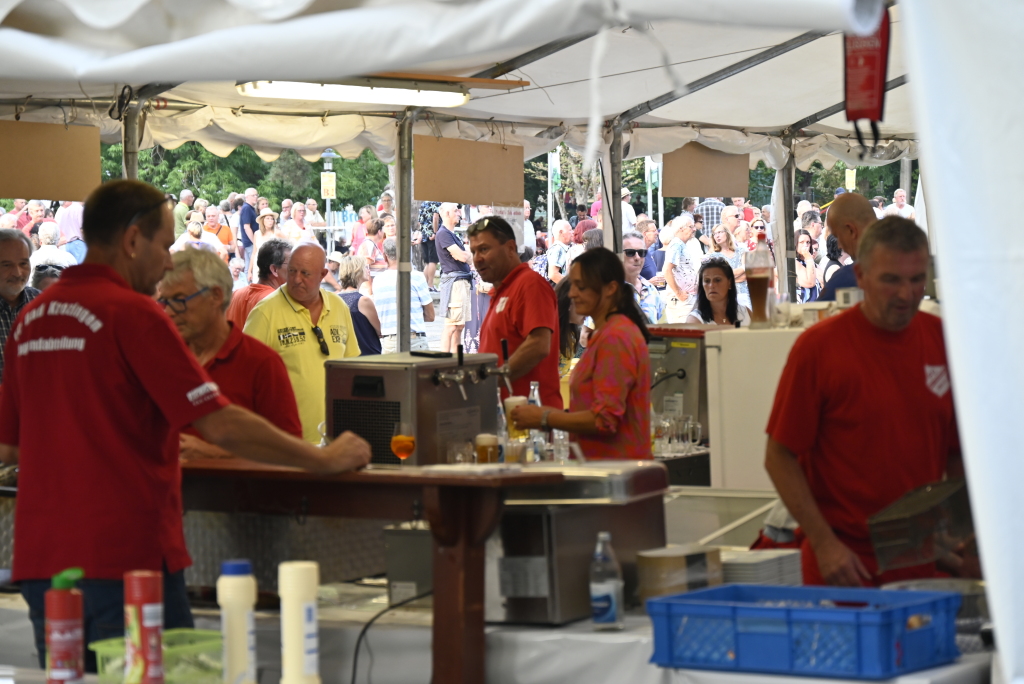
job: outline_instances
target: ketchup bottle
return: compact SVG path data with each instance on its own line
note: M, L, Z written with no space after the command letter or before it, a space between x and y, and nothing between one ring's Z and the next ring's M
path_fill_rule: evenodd
M45 593L46 684L78 684L84 680L83 593L75 587L75 583L84 577L82 568L71 568L52 576L52 588Z

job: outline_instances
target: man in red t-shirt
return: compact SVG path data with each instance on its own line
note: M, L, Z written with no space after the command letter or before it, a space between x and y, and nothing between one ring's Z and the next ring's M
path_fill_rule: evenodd
M248 315L257 304L286 282L292 247L288 241L276 238L268 240L262 244L256 258L258 274L258 281L236 291L231 298L226 314L227 320L239 330L243 330Z
M539 381L542 405L563 408L558 369L559 348L557 342L559 334L557 303L553 290L547 280L519 260L513 228L499 217L487 217L472 224L467 231L475 268L483 280L494 285L488 310L481 327L479 352L501 355L501 339L508 339L509 353L508 365L515 395L528 396L531 381Z
M201 250L185 250L172 255L174 268L164 276L157 289L158 304L162 305L191 351L229 401L263 417L285 432L302 438L302 429L292 385L286 368L279 354L228 321L225 312L232 285L231 272L216 254ZM187 427L179 435L181 455L184 460L199 458L231 458L232 454L202 439L194 428Z
M917 487L941 479L946 472L961 474L958 436L941 323L938 318L918 311L926 280L928 247L926 235L911 221L892 216L870 226L861 238L855 270L864 298L860 305L807 329L794 344L779 384L767 430L766 467L784 503L803 530L804 583L843 585L880 584L895 580L935 576L934 564L879 573L866 520Z
M178 447L170 434L192 424L208 442L254 461L298 466L321 472L335 472L364 466L370 458L370 445L354 434L343 435L322 450L298 439L239 406L229 404L152 297L164 273L172 267L169 248L174 241L174 218L162 192L138 181L115 181L101 185L87 199L83 213L83 234L89 250L84 264L66 269L59 281L23 309L8 340L0 407L0 462L19 465L13 573L29 606L41 663L45 657L44 596L52 575L68 567L82 567L89 581L83 583L86 643L123 634L123 574L132 570L164 571L164 623L166 627L192 627L183 574L190 561L184 542ZM95 668L95 656L87 655L87 667Z

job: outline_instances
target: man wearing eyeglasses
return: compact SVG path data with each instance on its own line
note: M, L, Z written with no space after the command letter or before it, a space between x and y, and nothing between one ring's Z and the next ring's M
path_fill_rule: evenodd
M321 441L319 425L325 421L325 392L326 380L325 361L361 355L349 309L338 295L324 290L319 285L327 273L325 252L319 244L303 242L293 250L290 258L285 285L255 306L249 315L243 330L279 353L287 368L297 402L305 440L316 445Z
M302 428L290 379L279 354L229 322L225 315L234 285L230 270L216 254L202 250L185 250L173 255L173 269L164 276L157 289L157 303L163 307L193 354L229 401L263 417L285 432L302 438ZM202 439L196 429L187 428L179 435L182 459L232 457L231 453Z
M573 229L570 223L564 220L557 220L552 228L556 241L547 252L548 278L551 282L557 284L568 275L569 263L569 251L573 233Z
M627 282L634 288L637 301L650 324L656 324L662 317L665 307L664 301L655 285L641 275L648 252L642 235L637 232L628 232L623 234L622 241L624 258L623 263Z
M369 462L370 445L351 432L320 449L286 433L255 414L229 402L189 350L167 314L153 299L157 285L173 264L168 250L175 238L171 205L160 190L136 181L119 180L102 184L87 198L83 214L83 232L88 249L85 263L64 270L62 277L23 309L8 340L0 407L0 462L19 465L13 573L29 606L40 660L45 658L44 596L52 575L68 567L82 567L91 581L84 586L84 631L90 641L123 635L123 573L132 570L163 571L163 624L168 628L193 626L183 572L190 564L182 527L179 451L175 433L190 424L209 442L249 460L300 467L326 473L358 468Z

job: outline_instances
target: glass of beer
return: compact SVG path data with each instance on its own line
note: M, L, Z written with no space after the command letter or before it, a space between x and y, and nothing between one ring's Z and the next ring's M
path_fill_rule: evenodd
M517 429L512 418L512 412L516 407L528 404L528 398L524 396L510 396L504 400L504 405L509 438L513 440L525 440L528 436L528 430L522 429Z
M477 458L477 463L498 463L498 458L499 444L497 435L489 434L477 434L475 443Z
M411 423L403 422L396 422L391 443L391 449L395 456L404 462L415 450L416 440Z

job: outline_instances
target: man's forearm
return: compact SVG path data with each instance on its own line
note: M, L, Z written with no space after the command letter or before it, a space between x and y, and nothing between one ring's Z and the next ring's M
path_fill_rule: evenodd
M510 380L516 380L528 374L550 353L550 338L546 345L543 339L530 336L522 343L510 357L508 362L510 373Z
M254 233L252 229L249 224L243 224L242 227L251 242L252 242L254 237Z
M205 440L234 454L253 461L277 465L291 466L313 471L320 471L325 463L320 449L277 428L253 413L235 405L231 405L204 417L193 424Z
M795 456L787 447L769 437L766 452L765 466L783 502L791 514L800 524L813 548L834 537L834 533L822 514L811 492L806 477Z

